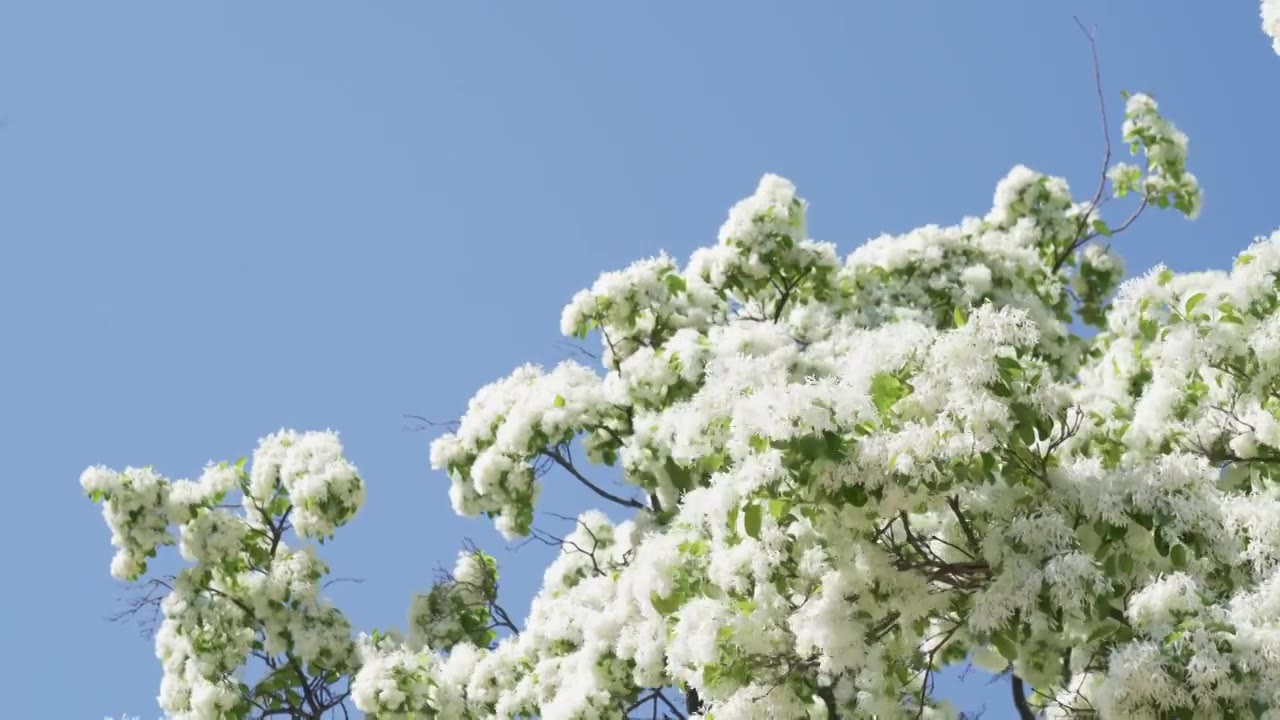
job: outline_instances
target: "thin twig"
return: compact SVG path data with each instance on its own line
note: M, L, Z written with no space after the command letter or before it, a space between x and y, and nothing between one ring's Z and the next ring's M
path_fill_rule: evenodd
M636 509L645 509L645 505L634 499L621 497L613 494L596 485L580 473L576 468L557 448L547 447L542 449L540 454L558 464L584 485L601 497L623 506Z
M1105 188L1112 151L1109 129L1109 122L1107 114L1096 41L1096 29L1092 31L1086 28L1078 17L1074 17L1076 24L1089 41L1094 77L1095 91L1098 101L1104 140L1104 153L1101 175L1098 186L1091 201L1080 217L1075 238L1061 254L1056 258L1052 270L1056 274L1069 257L1091 237L1086 231L1090 218L1100 205Z
M444 428L451 432L457 431L460 426L460 420L442 421L433 421L419 415L411 414L402 415L405 419L417 421L417 425L413 426L406 425L405 431L421 431L430 428Z
M981 549L980 544L973 530L964 515L959 504L958 497L953 495L949 497L947 502L957 519L968 543L974 552L980 553Z

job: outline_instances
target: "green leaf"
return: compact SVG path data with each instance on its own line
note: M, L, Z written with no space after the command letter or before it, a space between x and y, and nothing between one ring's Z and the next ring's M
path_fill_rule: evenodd
M554 399L554 407L561 408L565 406L566 402L565 398L561 395L557 394Z
M1051 437L1054 425L1052 417L1042 415L1037 418L1034 426L1041 439L1047 439Z
M1022 370L1021 364L1017 358L1006 356L997 356L995 359L997 366L1003 370L1011 372L1017 372Z
M1128 515L1133 521L1146 530L1151 531L1154 526L1153 519L1151 515L1147 513L1143 513L1129 512Z
M984 474L990 475L994 475L997 464L997 460L994 454L990 452L982 452L981 457L982 465Z
M1036 440L1036 433L1034 425L1025 423L1021 423L1016 427L1016 431L1019 438L1025 445L1029 446L1034 444Z
M1118 541L1124 539L1128 533L1128 528L1124 525L1108 525L1106 527L1106 539L1110 542Z
M769 509L770 513L776 520L780 520L789 514L791 507L791 503L787 500L779 498L769 500Z
M666 597L660 596L657 592L652 592L650 598L652 606L661 614L665 616L673 613L680 608L680 600L678 593L674 593L670 596Z
M873 403L882 415L886 413L900 400L910 394L911 388L894 375L887 373L878 373L872 377L870 389Z
M1101 625L1091 632L1086 641L1086 644L1091 645L1113 634L1120 625L1112 620L1106 620Z
M1000 381L989 386L989 390L998 397L1005 398L1009 398L1013 396L1013 391L1006 382Z
M1132 573L1134 566L1134 561L1131 555L1127 553L1120 553L1118 560L1118 567L1121 572L1127 575Z
M664 277L664 281L672 295L686 290L686 282L682 276L673 272Z
M825 432L824 435L826 457L837 461L842 460L848 456L848 450L845 438L836 433L830 432Z
M1092 223L1095 232L1107 237L1111 237L1113 233L1102 219L1098 218L1095 218Z
M1175 569L1184 569L1188 563L1187 549L1185 545L1178 543L1169 548L1169 557L1172 564Z
M713 473L719 470L724 466L725 458L723 454L719 453L713 453L702 458L701 463L702 469L708 473Z
M996 647L1001 656L1011 662L1015 661L1018 656L1018 648L1016 643L1005 634L1002 633L992 636L992 642Z
M867 504L869 497L864 486L860 484L846 485L841 492L841 496L851 505L858 508L864 507Z
M664 465L668 475L674 486L678 489L683 491L687 491L692 489L694 485L693 477L691 472L668 457L665 461Z
M1173 271L1165 267L1158 275L1158 285L1163 286L1173 279L1174 275Z
M956 328L963 328L967 323L967 315L963 309L959 307L955 307L953 314L953 318Z
M746 506L743 513L743 519L744 529L748 536L754 539L759 539L762 526L763 511L759 504L753 503Z
M1157 531L1153 533L1153 542L1158 553L1163 557L1167 557L1170 552L1170 548L1167 542L1161 532Z
M96 489L89 493L90 500L94 503L100 503L103 499L105 495L101 489Z
M283 495L275 498L272 502L269 508L270 514L274 516L281 516L290 508L290 502L288 497Z
M821 458L824 454L827 448L826 442L821 438L811 435L806 435L792 441L795 448L806 460L812 461Z
M1141 335L1144 339L1150 342L1156 339L1158 332L1158 324L1154 319L1144 317L1139 319L1139 327Z
M1186 315L1190 316L1197 305L1201 303L1206 298L1206 293L1201 292L1193 295L1186 301L1185 310Z
M1240 255L1237 259L1234 264L1238 267L1247 265L1254 261L1254 257L1251 255L1246 253Z

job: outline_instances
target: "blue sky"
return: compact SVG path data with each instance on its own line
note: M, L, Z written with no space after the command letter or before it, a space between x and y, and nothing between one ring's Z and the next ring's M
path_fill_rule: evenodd
M1106 95L1118 128L1121 88L1150 91L1191 138L1191 166L1206 188L1206 210L1194 225L1153 214L1118 243L1134 271L1163 260L1178 270L1224 265L1254 237L1280 225L1269 171L1279 166L1280 62L1259 30L1256 3L961 2L436 3L432 2L108 3L48 1L0 5L0 321L4 350L0 413L10 507L0 531L9 560L0 605L0 632L14 717L95 718L122 712L154 717L159 671L150 643L129 627L106 622L123 591L109 576L108 532L76 481L87 464L150 465L173 477L195 476L208 459L235 459L276 428L338 429L371 488L367 507L327 554L337 575L364 579L333 591L358 627L401 625L408 600L468 537L500 555L505 601L521 617L549 556L542 547L508 552L486 522L454 518L446 497L447 480L427 466L427 434L404 431L403 413L456 417L473 391L525 361L553 363L565 356L557 331L562 304L600 273L665 249L680 259L711 241L728 208L769 171L788 176L811 203L811 234L849 251L868 237L987 211L995 182L1016 162L1067 177L1082 197L1096 182L1101 142L1086 43L1070 16L1098 25ZM974 678L943 686L963 706L991 705L986 718L1011 717L1005 688ZM591 502L558 475L549 483L544 510L574 513Z

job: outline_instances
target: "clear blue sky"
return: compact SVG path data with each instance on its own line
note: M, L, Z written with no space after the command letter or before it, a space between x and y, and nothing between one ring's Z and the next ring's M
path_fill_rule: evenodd
M455 417L475 389L525 361L552 363L564 356L557 330L561 306L599 273L665 249L680 258L713 239L727 209L769 171L794 179L811 203L811 234L849 250L870 236L987 211L995 182L1016 162L1067 177L1082 196L1095 181L1101 146L1087 47L1070 15L1097 24L1107 97L1118 124L1120 88L1147 90L1191 137L1191 163L1206 189L1206 209L1195 225L1153 216L1119 243L1134 271L1163 260L1179 270L1223 265L1253 237L1280 226L1272 171L1280 165L1280 62L1259 30L1257 3L961 2L438 3L434 2L43 2L0 5L0 367L0 424L9 506L0 533L8 559L0 605L0 638L13 717L95 718L126 712L154 718L159 669L149 641L103 617L118 609L106 528L76 482L89 463L151 465L174 478L197 474L207 459L235 459L276 428L338 429L371 488L365 511L328 552L336 574L365 580L333 591L358 627L402 624L407 601L469 536L493 551L503 546L487 523L453 517L443 476L428 469L426 434L403 431L402 413ZM540 547L500 555L507 603L522 617L548 556ZM974 679L943 688L967 707L991 704L987 719L1010 717L1006 689ZM575 513L587 500L556 475L543 508Z

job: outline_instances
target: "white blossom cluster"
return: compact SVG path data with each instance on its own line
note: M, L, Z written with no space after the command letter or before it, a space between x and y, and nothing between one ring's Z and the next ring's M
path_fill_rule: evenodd
M1116 164L1109 172L1109 177L1115 185L1117 196L1122 197L1130 191L1139 190L1145 202L1162 207L1172 206L1193 219L1198 215L1202 202L1201 192L1196 178L1186 168L1188 137L1158 113L1158 104L1148 95L1139 93L1128 96L1126 107L1126 118L1122 129L1124 138L1135 152L1141 147L1145 150L1147 165L1145 174L1134 166L1123 163Z
M156 634L156 652L165 671L158 700L162 709L173 718L223 718L280 708L302 680L296 673L350 673L358 652L349 623L319 592L328 569L311 546L292 551L283 539L290 528L301 538L331 538L334 529L351 520L364 498L364 489L355 467L345 460L336 434L281 431L262 440L247 471L244 463L209 465L198 481L169 481L149 468L114 471L98 466L86 470L80 480L85 491L101 503L117 552L112 564L112 575L130 581L140 576L159 547L178 543L182 557L190 563L169 584L159 607L163 618ZM252 657L265 661L271 671L252 698L238 672ZM229 492L242 494L239 506L226 502Z
M465 640L475 645L487 647L496 635L492 622L491 609L497 598L497 564L492 557L478 550L460 552L453 572L427 592L415 595L410 602L408 644L414 649L449 650Z
M1273 39L1273 47L1276 53L1280 55L1280 0L1262 0L1261 7L1262 28L1265 33Z
M702 719L946 717L950 709L930 697L934 671L968 656L992 672L1010 671L1034 691L1020 710L1052 717L1155 718L1280 717L1280 231L1249 246L1230 270L1180 274L1161 267L1127 281L1111 240L1148 208L1170 208L1192 219L1202 207L1201 189L1187 167L1188 141L1147 95L1128 95L1122 136L1142 163L1111 166L1096 198L1076 200L1065 181L1018 165L998 183L989 212L959 222L875 238L841 259L834 245L807 238L807 206L787 180L771 175L731 210L715 245L697 250L683 268L664 254L605 275L566 306L560 326L565 335L601 340L600 369L568 361L549 371L529 364L478 390L456 428L432 443L431 465L447 473L455 512L489 516L508 539L536 534L561 548L520 626L498 606L498 568L492 557L471 547L434 587L409 599L407 629L358 636L319 591L327 570L311 544L291 550L282 534L323 541L356 515L365 487L332 433L280 432L263 439L250 465L211 465L198 482L170 482L149 469L88 469L81 484L102 506L116 550L112 574L136 580L161 546L176 544L187 562L164 600L157 652L165 669L160 705L176 717L219 718L325 708L317 689L345 680L354 706L380 718L542 718L556 720L620 717L646 703ZM561 539L533 526L541 482L578 483L635 514L622 523L588 510ZM1127 220L1100 216L1102 188L1136 206ZM592 464L618 467L629 492L611 492L595 482ZM252 685L238 671L255 658L273 671ZM1267 30L1280 30L1276 3L1262 3Z

